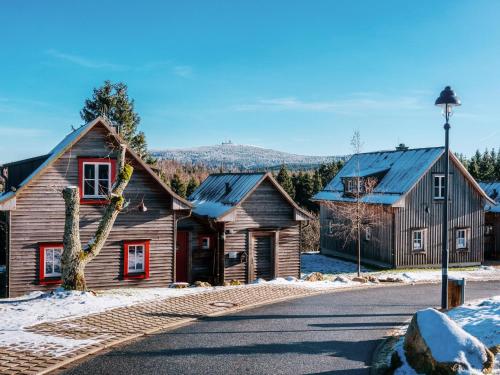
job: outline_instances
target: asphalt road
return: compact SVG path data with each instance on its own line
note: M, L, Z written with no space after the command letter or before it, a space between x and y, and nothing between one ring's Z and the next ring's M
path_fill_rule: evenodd
M408 320L415 311L426 307L439 305L440 285L415 285L409 286L378 288L330 293L272 305L221 317L208 318L173 331L157 334L116 349L78 364L64 373L68 374L242 374L368 374L373 352L389 330ZM467 300L500 294L500 281L467 284Z

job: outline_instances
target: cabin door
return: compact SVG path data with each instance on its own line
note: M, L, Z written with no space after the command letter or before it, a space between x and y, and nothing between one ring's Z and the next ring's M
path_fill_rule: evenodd
M251 234L251 248L249 281L253 281L259 279L270 280L274 278L276 273L275 268L275 233L269 232L256 232Z
M188 262L189 250L188 252L189 244L189 232L185 231L178 231L177 234L176 264L176 282L188 282Z

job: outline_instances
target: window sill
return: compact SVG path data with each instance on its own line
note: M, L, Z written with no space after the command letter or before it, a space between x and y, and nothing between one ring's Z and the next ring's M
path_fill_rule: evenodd
M456 249L456 252L459 253L466 253L470 252L470 249L466 248L459 248L461 249Z
M58 285L62 283L62 279L59 277L56 277L52 278L46 278L39 281L39 285Z
M139 273L131 273L124 275L123 279L147 279L148 277L145 272L141 272Z

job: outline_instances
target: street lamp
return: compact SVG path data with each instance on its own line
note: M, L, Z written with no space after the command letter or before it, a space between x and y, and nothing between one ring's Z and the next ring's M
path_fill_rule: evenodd
M445 133L445 164L444 193L443 219L442 242L442 288L441 305L442 309L448 309L448 274L449 252L449 223L448 219L449 211L449 132L450 128L449 119L452 114L452 108L455 106L460 106L461 102L449 85L448 87L447 85L435 102L435 105L443 108L443 114L445 117L446 121L444 125Z

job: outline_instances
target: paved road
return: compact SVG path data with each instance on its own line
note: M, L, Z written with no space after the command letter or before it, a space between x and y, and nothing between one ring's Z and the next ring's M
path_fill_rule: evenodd
M410 318L416 310L439 305L440 285L416 285L411 286L379 288L331 293L254 309L222 317L208 318L177 330L154 335L83 362L64 373L68 374L232 374L368 374L372 353L388 331ZM500 281L467 284L467 299L480 298L500 294Z

